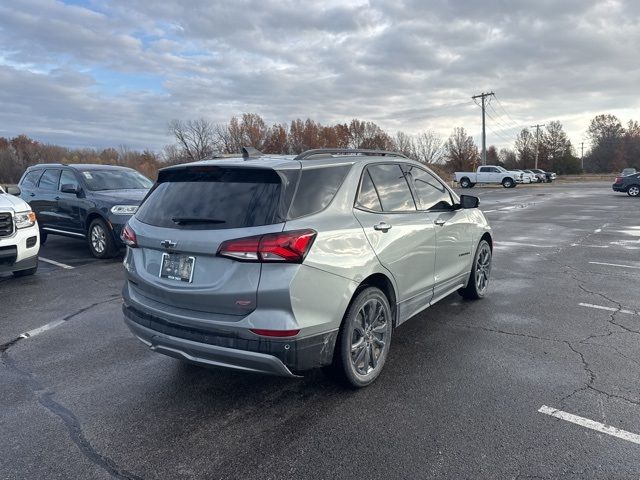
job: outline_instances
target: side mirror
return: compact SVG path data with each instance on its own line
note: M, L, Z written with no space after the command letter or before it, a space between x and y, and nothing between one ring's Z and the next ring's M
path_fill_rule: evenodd
M460 198L460 204L461 208L466 209L478 208L480 202L479 198L474 196L468 195L461 195Z
M63 193L77 194L79 191L78 187L72 184L63 184L60 189Z
M9 186L7 189L7 193L11 195L18 196L21 194L21 189L17 186Z

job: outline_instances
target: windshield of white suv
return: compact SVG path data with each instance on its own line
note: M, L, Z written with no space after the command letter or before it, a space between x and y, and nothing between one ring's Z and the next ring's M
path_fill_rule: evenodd
M80 173L89 191L115 190L128 189L149 189L153 184L153 182L141 174L133 170L85 170Z

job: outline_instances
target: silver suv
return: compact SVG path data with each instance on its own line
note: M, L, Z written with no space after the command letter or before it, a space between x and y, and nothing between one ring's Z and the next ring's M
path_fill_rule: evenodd
M245 150L244 158L204 161L161 169L157 182L121 234L128 247L125 259L126 281L123 291L125 321L134 334L154 351L199 364L294 377L311 368L326 367L357 388L368 385L378 377L388 356L393 329L434 303L457 290L465 298L478 299L486 294L491 268L492 250L491 230L474 196L458 196L428 168L399 154L385 151L326 149L308 151L298 156L264 156Z

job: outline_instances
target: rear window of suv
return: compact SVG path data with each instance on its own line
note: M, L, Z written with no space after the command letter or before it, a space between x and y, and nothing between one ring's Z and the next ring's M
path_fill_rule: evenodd
M188 229L225 229L258 226L279 223L278 216L282 187L282 179L275 170L254 168L233 168L213 166L203 166L163 171L159 177L159 181L138 210L136 217L141 222L160 227Z
M351 166L349 165L339 165L341 166L323 167L302 170L296 192L289 213L288 218L293 219L319 212L328 206L337 192Z

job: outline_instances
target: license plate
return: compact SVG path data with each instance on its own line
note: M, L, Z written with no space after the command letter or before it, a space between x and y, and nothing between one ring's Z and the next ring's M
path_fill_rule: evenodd
M195 261L195 257L181 254L173 254L163 253L160 272L160 277L189 283L192 281L194 267Z

